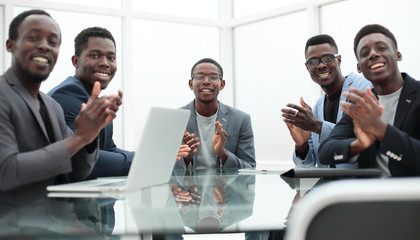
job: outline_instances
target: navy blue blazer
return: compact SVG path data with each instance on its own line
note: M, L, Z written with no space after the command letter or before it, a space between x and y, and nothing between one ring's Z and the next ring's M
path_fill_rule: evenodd
M117 148L112 138L113 134L113 124L111 123L101 131L100 142L100 151L98 160L91 174L88 179L107 176L125 176L127 175L135 152L132 152ZM73 76L71 76L47 93L63 107L66 124L74 131L74 121L80 111L81 104L87 102L90 96L88 92L80 80Z
M378 150L382 154L389 157L389 170L393 176L420 176L420 82L415 80L405 73L402 73L404 82L397 108L393 126L388 124L385 136L382 143L377 142L360 154L358 160L359 168L365 168L374 167L376 162L376 153ZM320 145L319 152L319 159L322 164L335 164L347 162L349 158L348 153L350 143L356 138L353 129L353 123L352 118L345 114L342 119L334 128L327 139Z

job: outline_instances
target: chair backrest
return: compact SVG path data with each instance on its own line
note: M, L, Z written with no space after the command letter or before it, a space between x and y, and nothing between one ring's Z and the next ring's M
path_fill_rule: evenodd
M329 183L312 190L295 205L287 224L285 235L285 240L297 240L338 239L343 240L366 239L373 240L378 239L382 240L395 239L420 239L420 178L399 178L397 179L363 179L341 180Z

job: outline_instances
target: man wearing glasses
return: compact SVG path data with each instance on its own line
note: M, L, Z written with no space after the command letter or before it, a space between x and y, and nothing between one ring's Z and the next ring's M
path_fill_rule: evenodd
M320 164L318 156L318 148L320 144L329 134L335 125L341 118L343 113L339 106L339 101L347 99L341 94L345 91L349 91L350 87L364 90L367 86L371 86L371 83L363 77L352 73L345 77L342 75L340 67L341 63L341 57L338 53L338 48L334 40L331 36L324 34L314 36L307 40L305 48L306 68L314 82L321 86L324 93L317 101L313 109L303 101L303 97L300 98L300 106L295 104L287 104L287 108L282 109L283 120L286 124L295 143L295 150L293 154L293 160L297 167L316 167L325 168L330 166ZM351 163L347 164L341 164L336 167L342 168L358 168L357 163ZM333 164L329 167L335 167Z
M189 82L189 86L195 95L195 99L183 108L191 111L190 118L184 135L183 142L189 145L190 150L189 154L176 163L175 168L181 169L236 168L244 168L255 167L256 163L255 160L254 139L250 116L246 113L232 107L225 105L218 100L218 95L225 85L225 80L223 80L223 70L219 63L212 59L208 58L203 58L193 65Z

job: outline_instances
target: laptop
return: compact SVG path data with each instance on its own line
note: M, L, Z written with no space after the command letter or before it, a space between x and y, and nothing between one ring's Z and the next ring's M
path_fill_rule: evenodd
M114 177L104 178L65 184L48 186L47 191L73 192L125 192L161 184L168 183L171 176L176 159L189 118L190 111L183 109L172 109L156 107L152 107L149 113L138 148L135 154L127 177Z

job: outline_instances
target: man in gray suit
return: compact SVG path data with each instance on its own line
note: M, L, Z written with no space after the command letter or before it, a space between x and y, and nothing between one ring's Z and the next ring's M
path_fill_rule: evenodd
M84 179L89 175L96 161L98 153L98 143L97 136L101 129L114 119L119 106L122 102L121 97L115 95L98 98L100 91L99 83L95 84L94 89L88 102L83 104L79 115L75 121L75 129L74 133L66 126L62 109L58 103L45 94L39 91L42 81L48 77L56 62L61 41L61 33L58 25L47 12L40 10L29 10L15 17L10 25L9 36L6 43L7 51L12 54L12 66L0 78L0 191L7 191L13 195L23 192L36 189L45 191L45 187L53 184Z
M189 82L189 86L195 95L195 99L187 105L181 108L190 110L191 114L183 140L190 148L189 154L176 162L175 168L241 168L256 167L253 131L249 114L229 106L225 105L218 100L218 95L225 85L225 80L223 80L223 70L219 63L212 59L208 58L203 58L193 65Z

